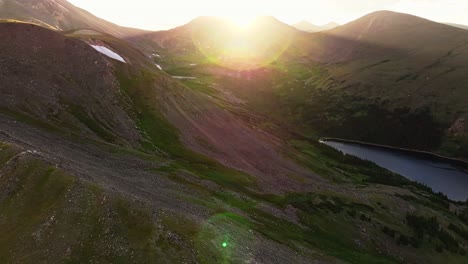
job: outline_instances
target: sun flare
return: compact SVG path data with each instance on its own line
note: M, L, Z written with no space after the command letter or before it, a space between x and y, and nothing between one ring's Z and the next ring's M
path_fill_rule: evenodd
M245 29L249 27L253 22L255 20L256 16L252 15L230 15L226 17L228 19L235 25L239 28L241 29Z

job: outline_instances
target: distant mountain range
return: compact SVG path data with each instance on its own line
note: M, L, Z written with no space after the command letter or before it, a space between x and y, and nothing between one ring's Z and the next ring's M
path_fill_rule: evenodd
M340 26L340 25L334 22L331 22L327 24L320 26L315 25L307 21L303 20L303 21L297 23L293 25L296 28L303 31L310 32L317 32L329 30L334 28Z

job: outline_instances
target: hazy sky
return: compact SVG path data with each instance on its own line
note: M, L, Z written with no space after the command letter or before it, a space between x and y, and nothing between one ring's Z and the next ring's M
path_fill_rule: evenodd
M416 15L440 22L448 22L464 24L468 24L468 0L321 0L223 0L125 0L68 0L74 4L85 9L100 17L120 25L148 29L165 29L183 24L198 16L205 15L227 16L238 19L246 19L258 15L272 15L289 24L303 20L307 20L318 25L333 21L343 24L373 11L382 10L392 10Z

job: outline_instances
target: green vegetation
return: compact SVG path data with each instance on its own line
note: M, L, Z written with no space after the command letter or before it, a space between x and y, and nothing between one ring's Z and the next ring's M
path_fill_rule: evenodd
M0 113L8 115L14 118L19 121L24 122L51 132L58 133L62 133L65 131L64 130L57 126L53 125L49 123L30 116L28 114L16 111L0 106Z
M448 229L453 231L454 232L462 238L467 241L468 241L468 230L464 228L457 225L455 225L452 223L450 223L448 227Z
M25 262L52 259L66 263L100 262L123 263L136 262L143 263L164 260L168 263L185 261L190 258L187 250L175 242L168 231L155 225L154 220L149 212L137 204L131 203L118 195L107 192L95 185L85 183L27 155L22 155L15 163L11 170L2 171L0 179L0 227L2 231L0 238L0 262L14 262L20 258ZM0 148L0 169L4 166L6 158L11 157L20 152L7 145L2 144ZM166 223L174 221L167 218ZM191 223L186 219L186 225Z
M398 245L408 246L409 245L415 248L419 248L424 246L424 244L428 244L434 248L438 252L445 250L456 254L465 255L466 252L458 241L448 231L441 227L436 217L427 217L408 213L406 216L406 223L413 233L410 235L406 235L401 233L386 226L382 227L382 232L394 239ZM463 230L460 228L450 223L449 229L459 234L463 234Z
M350 201L346 201L342 198L334 197L332 196L318 195L311 193L309 194L293 193L288 195L285 199L285 204L290 204L299 209L310 214L315 214L321 211L327 211L330 213L337 214L346 211L355 216L356 211L370 213L374 212L374 208L365 204L358 203Z
M415 247L419 246L419 243L423 241L426 235L429 239L434 238L439 240L435 242L437 251L446 250L454 253L458 253L463 255L466 254L465 250L461 247L459 242L449 233L445 229L441 228L439 223L436 217L428 217L420 216L412 214L407 214L406 218L406 222L409 227L411 227L416 237L415 240L417 240L413 243Z
M311 138L315 136L343 138L399 147L432 151L452 157L467 157L468 141L463 137L447 136L446 132L456 118L466 115L466 109L458 100L467 94L456 97L452 95L442 95L436 84L443 86L438 80L428 84L430 91L417 91L409 83L422 81L420 77L427 73L406 73L398 74L400 60L395 58L368 60L358 60L347 63L326 65L310 61L299 61L290 51L273 63L262 68L246 71L230 71L214 64L204 67L185 67L181 64L171 64L170 69L188 76L198 76L215 80L227 90L248 102L250 108L267 116L276 123L284 125L289 129ZM195 88L211 95L212 91ZM457 88L452 89L458 94L464 92ZM185 63L198 63L199 58ZM169 56L179 58L179 54L170 54ZM206 86L211 83L200 80ZM458 103L450 105L452 101Z
M275 85L274 93L281 106L280 110L284 115L290 117L287 121L297 128L297 124L302 124L305 132L311 131L321 136L351 139L387 145L419 149L435 149L440 146L443 133L443 128L447 125L437 122L428 108L388 107L389 99L377 97L372 99L355 94L351 94L345 89L337 89L336 86L345 86L333 77L333 70L317 64L292 64L286 63L278 69L288 74L275 74L273 81Z
M174 169L184 169L192 172L202 177L231 188L240 189L250 186L255 186L254 178L249 175L227 168L216 161L190 150L183 146L179 139L179 132L162 116L158 106L159 102L154 95L155 91L148 89L154 82L156 77L153 73L143 71L133 75L118 74L121 87L133 100L134 107L138 126L147 136L147 141L142 143L147 151L163 151L176 161L169 166ZM175 91L165 91L170 93Z
M162 152L175 161L157 170L177 182L186 185L202 194L204 198L190 201L210 208L219 213L234 212L248 216L240 222L227 220L237 233L241 234L248 228L256 231L268 238L300 252L304 248L313 248L328 255L353 263L359 263L363 261L370 263L396 263L401 262L392 256L378 252L373 241L366 241L358 231L358 227L364 225L374 234L393 234L394 244L403 246L417 243L404 227L404 220L390 214L392 204L403 201L414 206L432 207L438 214L453 217L449 209L447 199L434 193L428 187L413 182L379 167L375 164L352 157L343 155L334 149L304 137L302 141L292 139L289 143L298 151L286 154L323 177L331 180L336 184L345 186L349 184L364 189L376 184L401 188L415 195L376 196L379 202L371 204L365 204L348 196L329 192L307 193L291 193L283 196L261 195L251 189L255 184L251 181L241 182L242 175L218 164L214 166L212 161L188 150L180 144L177 130L169 124L159 111L160 103L152 93L151 83L158 80L156 74L144 71L129 73L119 69L118 74L122 87L132 100L136 110L134 114L138 121L138 126L147 136L143 149L148 153L152 151ZM220 77L203 75L184 68L173 72L182 75L204 77L181 82L195 91L213 95L213 90L204 90L213 82L219 82L241 88L240 82L229 83L228 79L212 79ZM214 252L204 248L208 255L200 258L208 263L221 251L226 240L219 231L211 230L205 239L213 241ZM223 191L214 191L199 183L177 176L180 171L188 171L202 178L213 181L222 187ZM298 222L293 222L261 209L261 204L284 210L291 208L297 210ZM299 64L298 67L289 69L305 80L312 70L320 79L328 73L320 68L306 69ZM187 239L192 239L204 231L187 230ZM157 91L163 98L165 93L179 93L176 87L163 91ZM437 253L435 244L432 248L418 248L423 252ZM392 113L381 111L382 115L396 116L406 111ZM239 242L228 241L226 249ZM298 92L297 101L307 95ZM442 241L450 241L441 232ZM244 235L239 235L238 241L245 239ZM235 260L235 256L231 255L226 259ZM415 117L408 113L408 120ZM457 262L459 257L451 256ZM427 127L434 124L428 121ZM357 245L355 240L359 240L361 244ZM274 66L281 68L281 63ZM367 115L362 111L362 117ZM420 198L422 193L426 198ZM219 255L222 260L224 255Z
M88 114L84 112L83 108L82 108L78 106L72 105L69 110L72 114L74 116L81 122L84 124L92 131L101 138L109 142L115 142L116 140L116 136L111 133L110 131L112 131L107 125L101 122L99 122L97 118L89 116Z
M329 216L328 212L339 215L344 218L351 212L358 211L362 220L355 220L369 222L373 208L359 203L350 203L338 198L330 199L320 196L323 201L317 204L313 204L314 194L291 194L285 197L267 196L260 195L245 187L254 186L251 180L243 181L248 178L243 174L224 167L200 155L188 150L180 144L177 131L159 114L158 101L153 99L150 91L153 75L144 71L128 78L123 74L118 75L123 88L132 99L136 109L139 128L146 133L148 142L144 144L146 151L162 151L175 161L157 170L169 174L171 178L202 192L210 199L201 203L219 211L231 211L233 207L247 214L249 218L245 224L269 238L280 243L284 243L298 250L303 246L308 247L316 247L333 256L354 262L360 259L366 259L372 262L381 263L392 263L391 258L379 255L369 249L359 249L354 245L350 236L331 235L328 228L316 226L313 222L320 221L326 223ZM301 222L305 224L306 228L296 225L257 208L257 205L264 202L271 203L271 206L285 208L289 205L301 210ZM203 178L213 181L222 186L223 191L214 192L207 189L202 185L176 177L176 173L183 170L187 170ZM207 202L213 199L221 201L226 205L220 208L218 203ZM353 230L352 225L343 224L343 228L347 230ZM245 228L241 226L236 227L236 232L242 233ZM222 240L216 246L222 248Z
M338 175L338 172L347 172L340 178L336 177L332 178L337 182L352 181L357 184L365 185L372 184L380 184L404 188L415 189L435 195L432 199L438 202L442 199L445 206L447 203L447 197L436 194L428 187L419 183L411 181L401 176L379 166L372 162L360 159L351 155L345 155L336 149L312 140L310 141L293 141L292 143L301 154L295 156L295 159L307 166L314 171L323 175Z

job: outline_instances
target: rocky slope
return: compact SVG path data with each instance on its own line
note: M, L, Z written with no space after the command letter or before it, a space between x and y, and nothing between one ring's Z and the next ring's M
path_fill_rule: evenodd
M120 94L118 81L113 74L111 63L89 45L82 41L67 37L47 29L31 25L19 23L0 23L0 37L4 40L0 45L0 63L2 70L0 77L2 98L0 99L1 105L1 111L53 124L72 131L118 141L123 140L132 143L138 142L139 136L135 129L135 124L127 112L128 99Z

